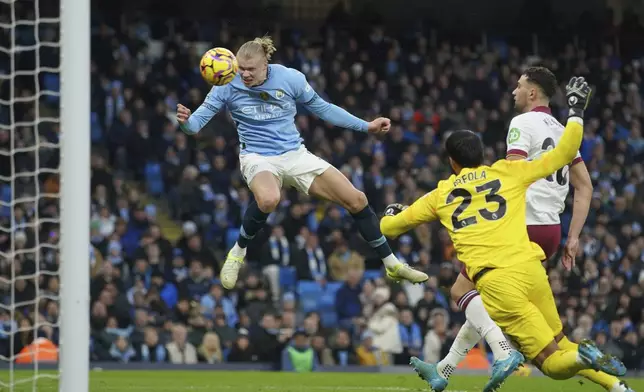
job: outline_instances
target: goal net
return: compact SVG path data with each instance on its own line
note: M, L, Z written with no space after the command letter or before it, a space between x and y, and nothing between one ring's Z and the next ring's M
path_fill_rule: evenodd
M56 0L0 0L0 371L0 391L54 390L59 383L61 390L87 392L87 375L77 369L88 369L88 339L89 255L88 251L89 193L89 136L85 137L89 122L89 90L89 63L89 7L88 0L63 0L63 9ZM82 27L71 27L68 10L78 6L75 22ZM79 83L71 83L69 75L78 74ZM73 43L76 50L84 53L70 55ZM70 388L73 381L73 376L79 384ZM88 37L77 37L76 33L85 33ZM86 10L85 27L81 17Z

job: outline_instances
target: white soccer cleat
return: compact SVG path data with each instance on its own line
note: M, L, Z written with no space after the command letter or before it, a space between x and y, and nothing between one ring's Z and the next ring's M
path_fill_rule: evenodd
M229 290L234 288L236 284L240 270L244 263L244 259L246 255L246 248L241 248L236 244L229 252L225 262L220 272L220 279L223 287Z

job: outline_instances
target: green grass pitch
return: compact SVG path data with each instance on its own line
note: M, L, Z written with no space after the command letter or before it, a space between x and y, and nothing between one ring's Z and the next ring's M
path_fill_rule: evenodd
M186 371L173 370L169 371L94 371L90 372L90 392L124 392L128 391L171 392L191 391L198 392L323 392L386 392L429 391L427 385L414 374L381 374L319 373L301 374L270 372L260 372ZM579 379L563 381L555 381L542 377L526 377L512 376L500 391L543 392L594 391L599 392L603 389L586 381L581 384ZM475 376L453 376L447 391L456 392L470 392L481 391L488 378ZM36 392L58 392L57 380L53 378L42 378L38 380ZM15 385L14 392L30 392L35 389L32 381ZM636 392L644 392L644 379L633 379L628 382ZM31 372L15 372L16 380L23 380L31 376ZM7 371L3 371L0 376L0 381L6 384L9 375ZM41 376L52 377L53 373L43 372ZM0 391L9 391L5 386Z

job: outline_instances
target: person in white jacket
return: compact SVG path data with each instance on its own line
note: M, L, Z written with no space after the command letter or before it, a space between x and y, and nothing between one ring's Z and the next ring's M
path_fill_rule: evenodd
M197 351L193 345L187 341L187 330L185 326L181 325L175 325L172 330L172 341L166 345L169 356L170 363L175 364L195 364L198 362Z
M374 308L373 313L368 322L368 330L373 336L373 341L375 346L380 348L383 352L391 354L400 354L403 350L402 343L400 337L398 325L398 312L396 307L389 301L390 293L388 287L378 287L374 292Z
M442 347L447 339L447 331L449 323L449 314L445 309L437 308L431 312L427 323L430 328L425 336L425 342L423 348L423 352L424 360L430 363L437 363L442 358L441 353Z

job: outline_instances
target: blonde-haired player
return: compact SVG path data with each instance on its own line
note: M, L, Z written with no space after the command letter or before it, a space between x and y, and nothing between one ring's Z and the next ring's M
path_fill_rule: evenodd
M300 104L325 121L339 127L361 132L379 134L389 132L390 120L386 118L377 118L370 122L357 118L341 108L325 101L313 90L302 73L297 70L269 62L276 49L271 38L266 36L256 38L243 44L236 54L240 73L228 84L213 88L198 109L193 113L183 105L178 105L177 119L185 133L196 134L224 107L228 108L237 127L240 145L240 170L255 199L246 210L237 242L228 254L220 274L222 285L227 289L234 288L250 242L263 227L269 214L276 209L280 201L282 186L292 187L303 193L334 202L348 210L351 214L361 235L382 260L388 275L393 279L421 283L428 279L427 275L400 262L392 252L385 238L380 231L378 218L370 207L364 193L356 189L342 173L324 160L310 153L304 145L295 123L296 105Z
M524 355L550 377L556 379L567 379L586 369L601 370L614 375L625 375L624 365L616 358L605 355L589 340L575 347L559 347L553 337L556 332L551 322L559 317L547 276L541 262L545 257L544 250L530 241L526 225L526 191L531 184L570 163L575 157L583 135L583 112L590 96L590 89L583 78L572 78L566 88L570 114L563 136L555 148L534 160L499 161L490 167L483 165L483 146L477 135L469 131L456 131L446 140L446 148L452 168L456 174L438 184L437 188L407 208L391 206L381 221L382 232L388 237L395 237L420 224L438 219L448 230L456 249L458 258L464 263L491 318L513 341ZM435 367L412 357L411 365L436 391L446 388L447 381L438 374ZM484 391L496 390L514 369L497 360L494 365L491 379Z

